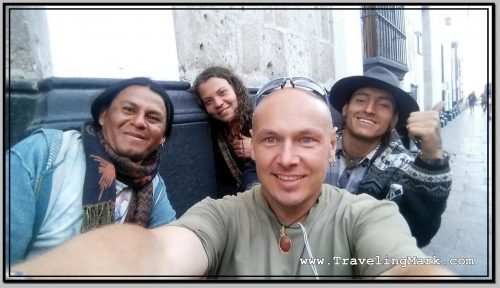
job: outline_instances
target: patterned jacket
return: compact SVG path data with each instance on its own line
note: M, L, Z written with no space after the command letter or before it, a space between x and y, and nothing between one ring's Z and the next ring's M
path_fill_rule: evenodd
M356 194L365 193L379 199L386 199L394 201L399 207L401 213L407 221L413 235L417 240L417 246L422 247L427 245L440 228L441 216L446 207L446 202L451 189L452 179L448 158L440 165L431 165L423 161L405 148L399 138L393 134L388 145L369 167L359 184Z

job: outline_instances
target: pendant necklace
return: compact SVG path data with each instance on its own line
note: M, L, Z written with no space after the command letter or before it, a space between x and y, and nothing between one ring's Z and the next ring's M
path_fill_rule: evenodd
M282 225L281 226L279 234L278 247L282 254L287 254L291 251L292 247L292 242L290 238L286 233L285 228L289 227L296 222L307 215L309 211L306 211L306 213L302 215L294 221L288 225L286 225L282 224L279 220L278 218L278 222Z

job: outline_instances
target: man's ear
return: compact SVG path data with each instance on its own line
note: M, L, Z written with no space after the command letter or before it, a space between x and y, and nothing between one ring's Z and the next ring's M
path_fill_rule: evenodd
M98 121L102 128L104 121L104 117L105 117L107 113L107 109L103 109L105 108L101 109L99 116L99 120Z
M251 129L249 130L251 137L251 159L255 161L254 150L254 139L253 130Z
M342 109L342 117L343 115L345 119L347 112L347 103L345 104L344 105Z
M336 150L337 142L337 133L336 135L338 128L336 127L335 126L332 130L330 145L330 149L328 161L331 162L335 159Z

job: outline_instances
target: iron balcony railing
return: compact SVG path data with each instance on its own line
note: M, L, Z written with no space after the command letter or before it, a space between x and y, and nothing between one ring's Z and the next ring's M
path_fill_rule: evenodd
M405 22L403 6L391 6L386 5L382 6L364 6L362 10L363 33L364 39L364 48L363 50L365 63L371 63L380 62L386 65L393 66L407 71L407 60L406 45Z

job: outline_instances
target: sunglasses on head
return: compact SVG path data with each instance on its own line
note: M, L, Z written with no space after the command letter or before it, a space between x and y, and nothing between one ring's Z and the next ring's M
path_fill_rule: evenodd
M302 77L282 77L274 79L262 86L257 92L255 96L254 107L258 105L262 99L263 99L272 91L278 89L283 89L286 85L288 81L290 84L293 88L300 88L312 92L317 95L321 97L322 101L323 99L328 106L329 104L327 95L327 91L320 84L313 80L308 78Z

